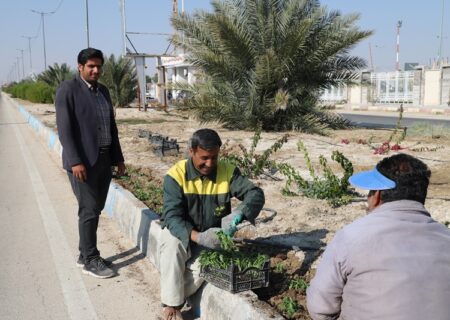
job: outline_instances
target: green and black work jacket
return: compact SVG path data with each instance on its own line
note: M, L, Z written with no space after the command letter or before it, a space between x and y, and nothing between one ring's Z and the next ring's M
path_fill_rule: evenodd
M183 245L187 248L192 229L202 232L212 227L220 227L222 218L231 213L231 198L235 197L242 201L238 208L248 221L253 223L263 206L265 201L263 191L241 174L239 169L232 165L219 160L216 169L208 176L201 175L194 167L192 159L180 161L170 169L164 179L164 205L161 220L163 228L167 227L171 233L182 241Z

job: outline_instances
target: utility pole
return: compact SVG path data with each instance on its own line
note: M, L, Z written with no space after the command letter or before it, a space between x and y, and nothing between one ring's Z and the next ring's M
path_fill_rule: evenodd
M442 59L442 51L443 37L443 33L444 15L444 0L442 0L441 20L440 33L439 42L438 59L437 63L438 63L439 66Z
M88 49L90 47L89 34L89 22L88 5L88 0L85 0L86 17L86 27L87 41L87 45Z
M22 78L25 78L24 65L24 54L23 56L24 49L16 49L21 52L22 66Z
M122 41L122 56L125 57L126 53L127 55L126 44L126 25L125 6L125 0L119 0L119 4L121 13L121 21Z
M45 70L47 69L46 52L45 31L45 21L44 16L46 15L50 15L55 13L55 11L49 12L42 12L34 10L30 10L33 12L41 15L42 26L43 40L44 58L44 62Z
M402 21L399 20L397 23L397 37L396 54L396 71L398 71L400 70L399 61L399 47L400 33L400 29L402 25Z
M16 57L17 74L18 83L19 81L20 83L20 61L19 63L20 57Z
M31 45L31 39L35 37L27 36L23 36L22 34L22 37L28 39L28 48L29 54L30 70L30 74L32 71L32 62Z
M369 55L370 67L371 71L374 71L373 58L372 53L372 49L371 42L369 42Z

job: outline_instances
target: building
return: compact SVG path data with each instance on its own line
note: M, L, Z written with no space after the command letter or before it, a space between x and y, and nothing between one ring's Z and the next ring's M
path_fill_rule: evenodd
M416 66L414 70L408 71L378 72L362 72L357 82L349 86L332 87L324 91L320 98L324 105L337 104L345 104L357 107L380 105L390 105L403 104L407 106L425 108L442 107L446 107L450 106L450 65L448 64L433 68L421 66Z

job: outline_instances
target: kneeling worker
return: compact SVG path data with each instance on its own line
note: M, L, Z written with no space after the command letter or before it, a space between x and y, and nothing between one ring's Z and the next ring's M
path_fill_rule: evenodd
M232 165L219 160L219 153L222 142L216 131L209 129L200 129L193 134L189 151L189 159L180 161L170 169L164 179L164 206L161 220L162 232L159 241L158 255L161 284L161 295L164 319L182 319L180 310L188 297L196 292L204 281L198 277L199 268L196 260L199 252L202 248L220 249L220 242L216 235L222 224L231 237L236 230L236 225L245 219L253 223L264 204L264 192L241 174L239 169ZM232 212L230 201L233 196L243 202Z

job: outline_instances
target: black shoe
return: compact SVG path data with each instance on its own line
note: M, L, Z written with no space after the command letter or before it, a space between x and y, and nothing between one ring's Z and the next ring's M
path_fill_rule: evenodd
M83 268L85 266L85 262L81 255L80 254L76 263L76 266L80 268ZM113 264L112 262L104 259L100 257L103 261L104 263L107 267L111 267Z
M115 274L113 270L106 266L105 262L103 261L106 261L99 256L90 260L85 264L83 269L82 272L89 275L93 276L97 278L101 278L101 279L113 277Z

